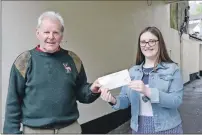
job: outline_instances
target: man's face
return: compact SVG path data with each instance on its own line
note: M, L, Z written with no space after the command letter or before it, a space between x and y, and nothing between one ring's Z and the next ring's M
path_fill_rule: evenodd
M44 18L39 28L37 29L36 34L37 37L40 43L40 49L44 51L45 52L52 53L56 52L59 47L61 41L63 37L63 34L61 30L62 30L62 26L59 21L59 20L56 19Z

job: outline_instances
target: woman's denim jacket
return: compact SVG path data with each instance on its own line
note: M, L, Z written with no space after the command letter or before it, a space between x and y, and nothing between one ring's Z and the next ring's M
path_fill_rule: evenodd
M156 132L161 131L167 130L175 127L181 123L181 117L179 113L178 109L182 102L183 98L183 81L179 67L174 63L160 63L155 70L152 71L149 76L149 86L151 90L151 96L149 100L151 101L152 106L153 114L155 129ZM117 101L116 105L112 106L115 110L123 109L127 108L131 105L131 116L132 114L131 123L131 128L136 131L138 130L138 124L139 106L140 94L137 92L131 89L127 86L123 86L119 95L119 96L116 97ZM132 80L141 80L143 76L142 67L143 64L139 65L136 65L129 69L130 76Z

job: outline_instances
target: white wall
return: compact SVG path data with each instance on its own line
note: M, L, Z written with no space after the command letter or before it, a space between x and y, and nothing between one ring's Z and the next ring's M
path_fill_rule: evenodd
M0 46L0 55L1 53L0 58L0 88L3 88L2 87L2 46ZM0 41L2 44L2 32L0 32ZM0 18L0 31L2 27L2 21ZM2 121L0 119L0 130L2 126ZM2 94L2 89L1 89L0 93L0 97ZM0 112L0 116L2 116L2 112L1 110ZM0 3L0 12L1 10L1 1ZM2 108L0 104L0 108L2 110L1 108ZM0 17L1 19L1 15L0 13Z
M152 5L148 6L146 1L93 1L62 1L58 2L54 1L20 1L16 2L10 1L3 1L2 4L2 33L3 31L2 40L3 40L2 45L2 75L4 79L2 81L3 84L2 89L2 99L3 113L4 115L5 99L6 99L10 67L14 60L21 52L34 47L38 43L35 37L35 28L38 16L44 11L49 10L55 10L61 13L65 21L65 40L68 43L61 46L67 49L74 50L81 58L83 60L87 75L90 82L103 75L123 69L128 68L134 63L136 54L137 40L140 31L149 25L157 26L162 31L168 50L171 50L171 58L176 62L180 64L180 45L178 33L177 31L170 28L169 13L169 5L165 5L165 3L160 1L152 1ZM110 106L106 103L99 99L95 102L88 105L83 105L79 104L80 114L79 122L84 123L88 121L104 115L113 112ZM120 91L114 90L114 95Z
M200 71L202 71L202 41L200 44L200 56L199 60L200 66Z
M183 45L183 68L184 74L183 72L184 78L184 79L186 82L189 81L189 75L194 73L199 72L200 68L200 44L201 42L194 39L189 38L189 36L187 35L183 35L182 37L183 41L182 39Z

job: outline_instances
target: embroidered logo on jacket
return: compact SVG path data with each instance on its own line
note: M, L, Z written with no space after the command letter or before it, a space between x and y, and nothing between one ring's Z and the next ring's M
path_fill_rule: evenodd
M70 73L71 72L71 68L70 65L69 67L67 63L63 63L63 65L66 71L66 73Z

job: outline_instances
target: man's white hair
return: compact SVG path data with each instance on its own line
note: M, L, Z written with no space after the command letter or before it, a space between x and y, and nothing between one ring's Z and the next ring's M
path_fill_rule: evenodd
M63 34L64 30L64 21L61 15L60 14L53 11L47 11L43 13L39 16L38 21L38 23L37 28L39 28L44 18L46 17L59 20L60 24L61 22L62 27L61 31Z

